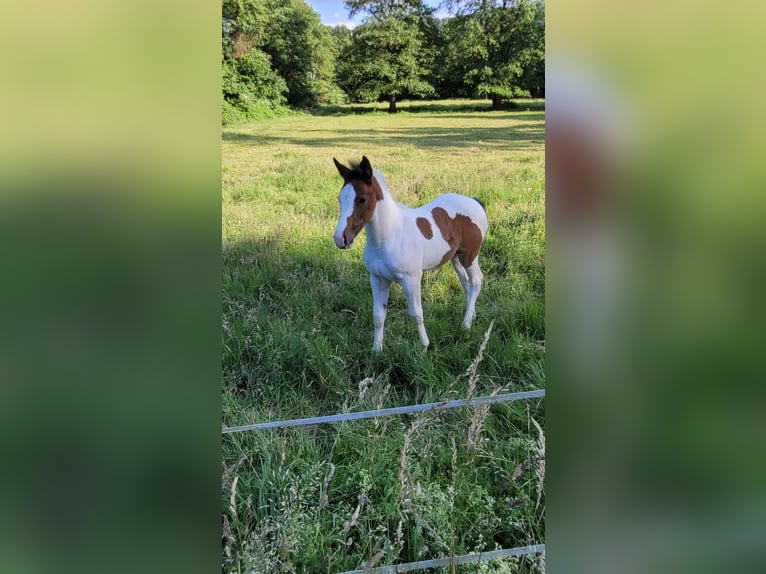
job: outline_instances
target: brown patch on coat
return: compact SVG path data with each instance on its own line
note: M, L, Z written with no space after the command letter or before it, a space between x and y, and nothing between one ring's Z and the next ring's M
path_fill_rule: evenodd
M469 267L479 253L483 240L482 232L479 228L469 217L458 213L452 219L443 208L437 207L432 210L432 214L442 236L450 247L441 260L440 265L445 263L456 255L463 267Z
M419 230L424 237L429 240L433 237L433 233L432 228L430 222L426 219L419 216L416 220L416 224Z
M384 196L382 190L379 183L373 175L372 180L372 188L375 195L376 201L384 201Z

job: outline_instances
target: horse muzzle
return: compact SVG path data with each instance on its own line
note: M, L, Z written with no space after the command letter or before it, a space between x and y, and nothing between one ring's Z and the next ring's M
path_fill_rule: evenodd
M336 234L334 237L335 242L337 247L341 249L346 249L350 248L353 242L354 236L347 237L346 232L341 234Z

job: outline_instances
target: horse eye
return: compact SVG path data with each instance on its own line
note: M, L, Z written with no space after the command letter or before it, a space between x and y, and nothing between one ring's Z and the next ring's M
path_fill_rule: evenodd
M359 198L358 201L359 204L364 204L366 200L365 198Z

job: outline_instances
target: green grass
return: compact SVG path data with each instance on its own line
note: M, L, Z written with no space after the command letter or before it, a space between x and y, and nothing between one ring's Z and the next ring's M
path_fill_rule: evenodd
M471 378L463 375L476 356L491 321L495 323L478 369L474 395L544 388L544 112L540 109L493 112L467 109L462 102L419 102L417 111L355 113L352 108L323 115L304 114L234 126L223 130L223 385L223 424L227 426L466 397ZM358 568L381 551L377 566L544 541L544 492L538 501L541 465L527 465L518 477L512 474L517 466L538 456L540 435L532 419L544 428L543 400L494 405L485 414L475 407L413 417L393 417L323 426L242 433L223 436L222 513L224 517L223 571L231 572L335 572ZM364 236L360 235L350 251L338 251L331 237L338 217L337 196L341 181L331 160L359 160L364 153L383 174L399 202L421 204L446 191L479 197L486 206L491 227L479 258L486 278L477 305L477 318L470 332L461 328L465 300L451 266L426 273L423 283L424 316L432 347L422 351L399 286L392 286L383 352L373 353L370 281L361 259ZM458 571L529 571L533 558L462 567ZM373 381L362 397L358 385L365 379Z

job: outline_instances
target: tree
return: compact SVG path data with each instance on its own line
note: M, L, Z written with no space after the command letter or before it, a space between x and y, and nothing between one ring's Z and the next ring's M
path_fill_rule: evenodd
M340 85L357 101L372 101L384 96L389 102L389 113L396 113L397 98L403 95L427 96L435 93L433 86L426 80L433 55L425 49L423 19L433 12L420 0L352 0L346 2L352 15L362 10L370 15L367 20L353 31L350 43L342 50L338 64Z
M366 23L354 30L351 42L342 54L343 86L357 101L373 101L383 96L389 100L389 113L396 113L397 97L404 95L415 95L422 96L434 94L433 86L424 79L427 72L425 65L420 32L417 26L395 18L388 18L381 21Z
M474 97L479 95L478 86L481 81L481 75L488 59L488 50L485 42L480 41L483 35L483 31L477 18L470 15L464 15L460 14L448 20L443 27L443 35L445 48L443 52L443 76L444 88L451 96Z
M391 18L401 18L415 15L420 17L424 17L432 14L434 10L430 8L421 0L345 0L344 3L349 10L349 15L352 16L360 12L364 12L368 14L372 20L382 21Z
M223 117L224 123L239 117L248 117L265 108L277 108L285 103L284 93L288 90L286 83L272 68L270 57L261 49L265 41L269 23L269 6L267 0L222 0L222 79Z
M451 97L451 92L444 87L449 83L445 75L444 59L447 48L443 31L445 19L441 19L432 14L419 18L419 24L423 38L422 45L424 60L427 64L425 78L434 88L434 96L443 98Z
M322 104L334 104L343 102L345 96L335 83L335 59L331 38L327 27L321 25L319 15L301 0L288 0L279 2L279 6L274 9L271 18L272 22L264 49L271 57L275 69L284 79L288 88L287 99L290 106L307 108Z
M334 55L337 60L344 49L351 43L352 31L344 25L335 25L337 26L327 27L332 41L332 47Z
M222 0L222 40L224 57L230 57L236 59L248 51L254 46L261 46L264 41L270 11L267 0Z
M542 0L466 0L449 2L449 6L459 14L445 24L445 36L448 47L445 65L449 76L463 79L463 90L469 93L490 98L494 109L499 109L502 100L520 96L528 96L532 92L541 93L544 88L544 4Z
M520 80L521 86L530 93L531 97L544 97L545 91L545 5L543 0L534 3L534 15L527 23L526 36L528 40L522 63L523 71Z

